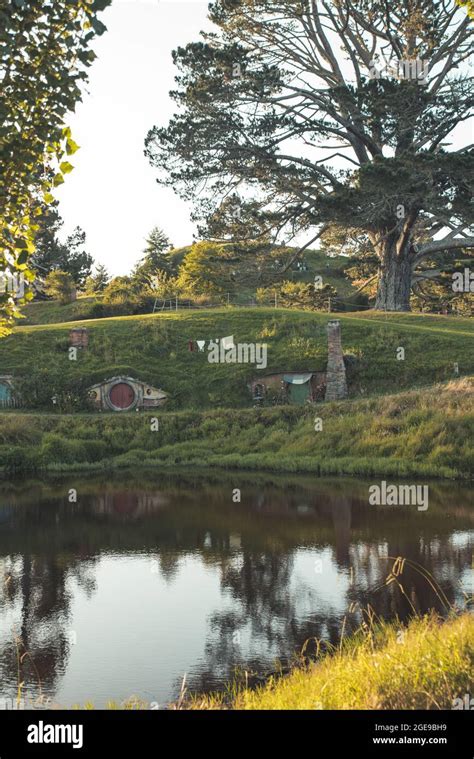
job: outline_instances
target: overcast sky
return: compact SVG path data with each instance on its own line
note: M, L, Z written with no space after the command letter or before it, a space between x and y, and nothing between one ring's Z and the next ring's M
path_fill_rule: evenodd
M161 187L156 184L154 171L143 154L145 135L154 124L166 125L175 105L167 95L173 87L175 71L171 58L171 50L198 38L200 30L210 26L206 19L208 3L200 0L114 0L112 6L99 17L109 29L95 44L94 49L99 56L91 68L88 90L69 121L75 139L82 148L71 159L75 168L55 194L60 202L60 212L65 222L62 237L78 224L86 231L89 251L99 263L104 263L112 274L126 274L141 256L146 235L155 225L162 226L176 247L192 241L194 226L190 221L190 207L176 196L171 189Z

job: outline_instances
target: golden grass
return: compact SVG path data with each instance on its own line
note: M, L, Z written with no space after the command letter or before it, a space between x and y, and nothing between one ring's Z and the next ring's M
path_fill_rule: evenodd
M405 628L382 622L358 638L349 640L339 649L308 666L297 668L288 676L270 679L266 685L255 690L244 688L236 691L230 705L220 694L192 698L185 708L198 709L271 710L329 710L452 709L454 700L472 691L472 682L474 655L474 617L467 612L446 622L442 622L433 615L415 619Z

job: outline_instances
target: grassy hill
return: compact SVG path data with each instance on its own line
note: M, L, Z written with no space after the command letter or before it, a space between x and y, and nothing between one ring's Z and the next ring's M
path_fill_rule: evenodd
M103 314L102 296L81 296L74 302L63 306L57 301L37 301L23 306L23 314L25 318L20 322L24 325L34 325L94 319L115 314ZM323 282L336 288L339 297L345 300L354 293L354 289L349 279L345 275L345 270L350 264L350 259L344 256L329 257L319 250L307 250L302 259L305 268L301 270L296 269L296 264L286 273L284 278L296 282L314 282L314 276L319 275L323 278ZM232 296L231 302L237 305L247 305L255 299L255 287L240 287L238 296ZM178 267L192 247L187 246L172 251L171 257ZM143 310L151 312L153 308L153 300L151 297ZM293 249L289 248L290 256Z
M246 383L260 371L249 364L209 364L206 352L189 352L188 340L210 340L233 334L236 342L264 342L268 344L268 367L260 373L300 370L325 370L327 359L326 324L331 317L327 314L263 308L223 309L92 320L81 323L89 329L89 348L78 352L77 361L68 360L70 322L20 327L0 342L0 374L13 374L24 399L24 409L0 412L0 464L7 471L48 467L67 469L133 466L212 466L321 474L414 475L466 478L474 472L474 382L474 326L469 319L413 314L360 313L340 316L344 353L349 356L350 399L339 403L255 409ZM150 433L149 413L110 414L87 413L86 391L91 384L122 373L152 383L170 394L170 402L160 413L160 434ZM324 420L324 430L318 433L313 429L315 414ZM397 348L405 348L405 361L397 361ZM52 395L60 397L59 412L52 407ZM453 365L458 364L460 377L456 379Z
M246 364L209 364L206 352L189 352L188 340L209 340L233 334L236 342L265 342L268 346L268 366L262 373L290 370L324 370L327 362L326 324L333 315L266 308L244 309L223 308L199 312L181 312L74 322L88 327L90 335L89 348L79 352L77 361L68 360L68 336L72 323L60 323L17 327L12 335L0 341L0 374L13 374L23 389L28 407L51 408L51 395L70 391L80 397L91 384L119 374L127 374L154 384L170 394L169 410L252 406L246 383L260 372L254 366ZM414 314L388 314L370 312L338 316L341 322L344 354L352 354L349 375L351 397L361 397L428 385L454 377L454 365L458 364L460 375L474 374L474 323L468 319ZM405 360L397 361L396 352L399 347L405 348Z
M96 296L83 296L71 303L63 305L56 300L40 301L36 301L26 304L22 309L24 318L18 323L22 326L25 325L35 325L66 322L94 318L94 310L97 304L101 302L101 298Z

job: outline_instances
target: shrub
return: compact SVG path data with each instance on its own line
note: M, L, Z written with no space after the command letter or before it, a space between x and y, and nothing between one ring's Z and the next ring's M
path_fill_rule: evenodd
M15 474L28 471L36 471L43 467L43 458L40 452L36 449L26 449L20 446L0 446L0 460L3 464L4 469L7 474Z
M283 307L310 310L326 310L328 305L329 298L335 298L337 294L336 290L332 285L327 284L318 289L311 283L284 281L268 288L259 288L257 291L257 302L264 304L271 303L274 299L276 294L278 304Z
M73 277L68 273L60 270L56 270L49 273L45 279L44 288L45 293L51 297L58 299L62 306L75 300L76 286Z
M83 441L78 440L64 439L59 435L52 433L47 433L44 437L42 452L44 458L47 463L61 463L72 464L87 461L87 451Z

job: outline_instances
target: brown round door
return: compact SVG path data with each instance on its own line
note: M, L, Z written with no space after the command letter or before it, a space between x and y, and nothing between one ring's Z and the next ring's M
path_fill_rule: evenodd
M112 387L109 395L111 403L117 408L126 409L132 405L135 399L135 393L132 387L126 383L118 383Z

